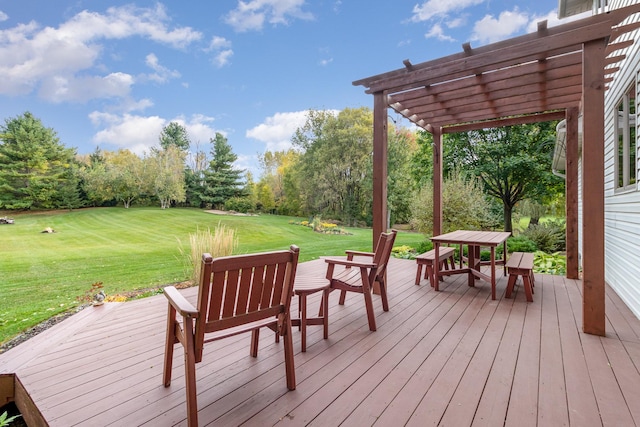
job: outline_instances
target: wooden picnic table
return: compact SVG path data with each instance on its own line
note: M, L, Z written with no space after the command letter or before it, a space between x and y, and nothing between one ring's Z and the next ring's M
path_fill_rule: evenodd
M438 259L441 244L455 244L460 245L460 256L461 258L460 267L452 270L441 271L439 263L435 263L434 274L435 278L434 285L434 290L439 291L439 278L443 276L457 274L468 274L469 286L474 286L476 278L479 278L491 283L492 299L495 300L496 294L495 288L496 282L496 264L505 265L507 252L506 243L507 238L512 234L507 232L462 230L452 232L432 237L432 241L436 252L434 256ZM490 261L486 262L482 262L480 258L480 249L487 246L490 250ZM502 259L496 261L495 254L495 249L500 243L504 245ZM463 257L462 249L465 244L468 248L468 253L466 259L467 263L467 267L463 267L462 262ZM481 270L481 265L490 265L490 275L485 274Z

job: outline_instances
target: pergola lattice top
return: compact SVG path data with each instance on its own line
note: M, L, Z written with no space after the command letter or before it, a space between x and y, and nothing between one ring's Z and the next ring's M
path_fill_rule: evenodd
M367 93L385 92L388 106L421 128L442 127L444 133L488 126L477 122L496 120L514 116L533 115L579 106L582 98L583 43L598 39L610 39L605 54L605 76L611 76L619 69L613 65L626 57L620 51L632 45L633 40L617 41L621 35L640 27L640 23L620 25L629 15L640 11L640 5L635 5L547 29L546 21L539 23L537 32L474 49L465 44L461 53L414 65L405 59L404 68L355 81L352 84L365 86ZM546 114L540 117L522 118L497 125L547 120L562 116L562 114Z

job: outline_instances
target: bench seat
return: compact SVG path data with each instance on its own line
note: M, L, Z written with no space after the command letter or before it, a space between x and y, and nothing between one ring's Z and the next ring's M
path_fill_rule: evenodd
M533 302L533 288L535 284L535 280L533 272L534 255L533 253L513 252L505 265L507 269L509 276L505 297L509 299L519 275L522 277L527 301Z
M422 267L426 266L424 279L428 278L432 287L434 286L435 276L434 266L435 254L435 248L429 251L419 255L416 257L417 267L417 272L415 281L415 285L419 285L421 279ZM449 268L453 269L455 265L454 255L455 253L455 248L449 247L440 247L439 254L439 261L443 268L448 270Z

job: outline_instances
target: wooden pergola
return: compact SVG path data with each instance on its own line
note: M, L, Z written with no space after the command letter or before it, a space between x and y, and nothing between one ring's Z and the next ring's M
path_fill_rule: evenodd
M619 69L616 64L625 58L621 50L633 44L633 40L621 40L621 36L640 27L640 23L625 24L625 20L640 10L640 3L547 29L546 21L539 23L537 32L477 48L465 44L461 53L417 64L404 60L404 68L355 81L353 85L362 85L374 98L373 234L375 239L386 227L387 197L387 113L389 107L413 123L433 134L434 146L434 235L442 233L442 134L510 125L566 119L566 201L567 223L567 277L578 278L578 131L578 116L583 115L582 143L583 295L583 331L590 334L605 335L604 221L604 94L608 84Z

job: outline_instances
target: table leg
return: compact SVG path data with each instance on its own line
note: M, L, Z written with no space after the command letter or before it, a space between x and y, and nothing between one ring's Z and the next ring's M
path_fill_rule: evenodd
M468 258L467 256L468 262L468 268L470 269L468 275L468 286L473 287L475 283L475 276L471 271L471 269L477 269L476 266L476 247L471 245L468 245Z
M435 291L439 291L440 266L439 260L440 244L439 242L435 242L434 245L435 252L435 256L433 268L434 274L434 279L432 284L434 288Z
M491 255L490 253L491 263L491 284L492 300L496 300L496 278L495 269L496 265L495 260L495 246L491 246L490 249Z
M507 241L505 240L503 244L503 257L502 262L503 260L503 275L506 276L507 274L506 259L507 261Z

